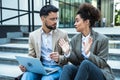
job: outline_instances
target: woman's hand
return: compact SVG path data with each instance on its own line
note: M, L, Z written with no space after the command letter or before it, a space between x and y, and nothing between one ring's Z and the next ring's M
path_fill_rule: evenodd
M64 39L60 39L59 42L59 44L65 54L68 54L70 50L70 45L69 47L68 41L67 43Z
M93 41L92 37L89 37L87 42L85 42L87 43L83 42L85 54L87 55L89 52Z

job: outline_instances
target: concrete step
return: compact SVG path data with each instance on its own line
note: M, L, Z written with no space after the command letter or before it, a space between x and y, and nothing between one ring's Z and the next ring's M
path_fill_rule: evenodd
M115 80L120 80L120 77L115 77Z
M18 65L18 61L16 60L15 56L28 56L28 54L26 53L19 53L5 52L0 52L0 64L5 64Z
M18 66L19 65L10 65L4 64L0 64L0 80L16 80L14 79L23 73L22 71L21 73L21 71Z
M19 55L22 56L27 56L29 54L27 53L23 53L19 52L21 53L17 52L0 52L0 63L4 63L2 62L9 64L16 64L17 63L15 59L15 56ZM120 49L109 49L109 60L119 60L120 62L120 51L119 53Z
M18 75L15 76L15 75L11 75L9 71L11 71L11 69L15 69L15 70L12 70L12 71L15 71L15 73L17 73L18 74L19 72L16 72L16 68L15 68L15 65L18 65L17 61L16 61L15 56L18 56L19 55L19 56L27 56L27 54L24 54L24 53L22 54L21 53L9 53L9 52L6 52L6 53L0 52L1 55L0 55L0 80L8 80L9 79L9 80L14 80L15 77L17 77ZM110 60L107 61L108 64L111 66L112 69L112 68L115 76L116 76L116 80L119 80L120 78L119 78L120 77L120 67L119 66L120 66L120 61ZM4 70L4 71L1 71L1 69ZM11 64L11 65L8 65L8 64ZM9 69L6 69L6 68L9 68ZM18 71L18 69L17 70ZM5 60L5 61L4 61ZM17 66L16 66L17 67ZM10 70L9 69L10 69ZM4 72L5 71L5 72ZM7 72L8 71L8 72Z
M11 39L11 43L24 44L28 44L28 38L17 38L15 39ZM120 43L111 43L110 41L109 46L109 48L115 48L120 49ZM70 38L69 41L71 40Z
M10 42L12 43L16 43L27 44L28 42L28 37L22 37L18 38L12 38Z
M10 44L6 44L0 45L0 51L11 52L15 52L24 53L28 53L28 44L20 44L12 43L8 43Z
M29 36L29 32L23 32L23 37L28 37Z
M92 29L97 32L98 32L107 36L112 40L119 40L120 38L120 33L119 29L120 29L119 27L115 27L113 28L111 27L107 28L109 27L103 28L96 28L96 27ZM78 33L78 31L77 33L75 28L60 28L65 31L69 34L70 38L74 36L74 35Z
M22 74L22 73L19 68L18 65L10 65L4 64L0 64L0 80L13 80L21 74ZM119 68L120 64L120 61L115 61L109 60L107 63L112 67L114 74L116 78L115 80L120 80L120 66ZM113 66L113 64L114 64L114 65Z
M10 42L13 43L28 44L28 37L21 37L19 38L12 38ZM109 40L109 48L120 48L120 41L118 40ZM75 35L73 33L69 34L71 33L67 34L70 36L68 37Z
M120 65L120 61L112 60L108 60L107 62L110 66L112 69L115 76L115 77L119 78L119 80L120 80Z
M120 62L120 49L112 48L110 48L109 51L109 60L119 60Z
M118 40L109 40L109 48L119 48L120 50L120 41Z

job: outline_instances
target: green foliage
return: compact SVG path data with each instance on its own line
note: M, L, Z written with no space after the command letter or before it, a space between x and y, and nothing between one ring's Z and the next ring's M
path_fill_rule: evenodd
M118 26L120 25L120 10L117 11L116 9L116 11L115 14L116 12L115 19L115 25Z
M84 2L91 3L92 0L84 0L86 1Z

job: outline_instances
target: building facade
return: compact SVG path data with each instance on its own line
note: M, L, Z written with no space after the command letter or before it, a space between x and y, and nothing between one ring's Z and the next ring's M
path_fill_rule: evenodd
M102 18L105 22L105 27L108 27L115 24L115 7L116 3L114 2L117 0L11 0L0 0L0 26L5 25L13 25L28 26L28 32L33 31L35 26L39 26L41 25L41 21L39 15L39 11L41 7L45 5L50 4L54 5L59 8L59 22L58 27L67 28L73 28L74 26L74 20L76 13L77 10L80 4L85 3L85 2L90 3L96 7L100 9L102 15L101 20L100 22L97 22L95 26L98 27L102 27L103 25L103 23Z

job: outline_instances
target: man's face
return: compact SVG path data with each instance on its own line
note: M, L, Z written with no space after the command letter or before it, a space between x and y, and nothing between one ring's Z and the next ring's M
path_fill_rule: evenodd
M45 17L44 24L47 28L51 30L55 30L56 28L58 16L57 18L57 12L52 12L50 13L49 14L49 15Z

